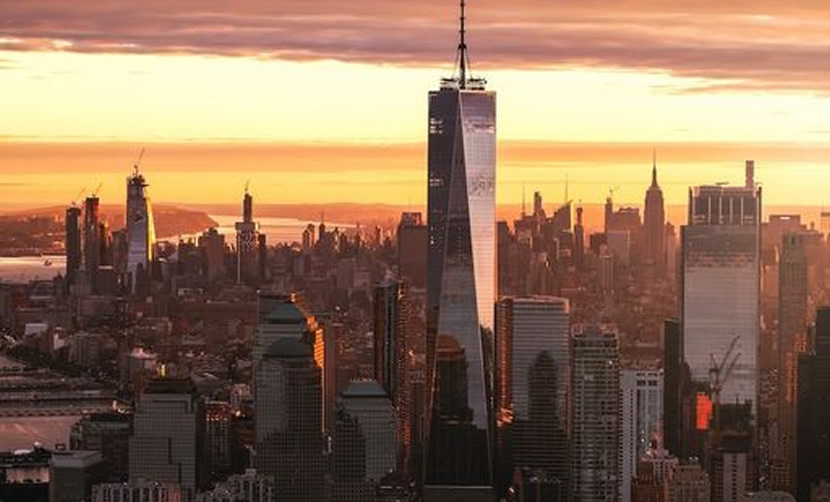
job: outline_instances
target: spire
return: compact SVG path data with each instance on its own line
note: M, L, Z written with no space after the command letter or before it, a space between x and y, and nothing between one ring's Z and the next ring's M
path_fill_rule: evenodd
M465 0L460 0L460 18L459 41L458 49L459 81L459 89L466 89L467 79L467 72L468 68L466 38L466 7Z
M653 149L653 159L652 180L651 187L654 188L659 188L657 177L656 151L656 149L657 148Z

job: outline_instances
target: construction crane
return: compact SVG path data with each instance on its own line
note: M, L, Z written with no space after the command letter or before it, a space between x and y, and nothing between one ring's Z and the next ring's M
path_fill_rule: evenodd
M721 393L742 353L734 353L738 341L741 336L735 336L732 340L728 348L719 362L716 359L714 354L710 353L711 366L709 370L709 375L710 379L709 384L713 402L714 419L714 433L719 441L720 431L720 397Z
M80 190L76 196L71 202L71 206L73 207L77 207L78 203L81 199L83 195L86 190L86 188L85 187Z
M91 196L93 197L97 197L99 192L102 187L103 182L99 183L97 187L91 192Z
M145 148L142 147L138 156L135 162L134 163L134 175L138 175L139 168L145 152Z
M613 200L614 195L618 189L619 190L621 187L619 186L609 187L608 194L609 192L608 198Z

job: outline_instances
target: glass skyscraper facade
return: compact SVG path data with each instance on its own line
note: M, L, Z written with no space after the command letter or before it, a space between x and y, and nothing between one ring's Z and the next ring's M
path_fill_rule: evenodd
M684 354L693 380L708 382L712 354L718 362L727 351L733 339L738 338L733 352L740 355L732 372L721 393L721 402L750 401L757 403L757 391L760 314L760 245L761 191L748 176L746 187L702 186L690 191L688 226L682 227L682 282L681 317L684 345Z
M136 166L135 172L127 179L127 200L126 225L128 244L128 256L127 267L132 283L132 291L136 292L141 274L145 276L144 281L150 274L149 268L152 261L155 243L155 231L152 208L147 191L147 184L144 177L138 171Z
M428 192L428 228L429 236L427 302L427 347L431 413L427 466L427 484L445 486L492 486L491 430L492 426L492 365L496 278L495 194L496 150L496 97L494 92L486 91L482 80L468 80L462 70L462 78L444 80L440 90L429 92ZM439 362L438 345L443 345L445 358ZM451 410L441 405L451 403Z

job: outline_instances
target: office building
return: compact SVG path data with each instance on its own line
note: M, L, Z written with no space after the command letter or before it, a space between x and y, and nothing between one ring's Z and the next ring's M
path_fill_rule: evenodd
M57 452L53 453L50 464L49 502L75 502L83 500L87 500L91 497L93 485L104 480L103 459L99 451L73 451L71 452Z
M70 450L78 450L99 451L102 456L107 481L117 482L126 481L128 472L129 444L132 433L132 415L111 411L94 413L84 416L74 424L70 432Z
M815 336L813 352L800 355L798 364L797 425L797 500L809 500L812 484L830 480L830 444L830 307L820 307L817 312L815 327Z
M284 339L300 340L310 346L316 364L321 368L324 390L328 386L327 382L334 378L334 366L326 364L326 353L324 333L314 316L307 309L300 295L293 293L285 294L260 291L258 309L258 323L254 336L254 344L252 352L254 379L254 399L257 395L256 379L263 353L276 341ZM329 424L329 415L334 409L334 395L325 392L320 396L323 401L322 409L326 417L323 424Z
M492 497L492 420L488 401L493 378L485 354L492 354L496 284L495 186L496 182L496 94L485 89L486 81L469 75L464 25L465 15L462 2L461 38L458 48L458 68L455 76L442 80L440 90L429 92L428 181L428 227L429 239L427 295L427 368L430 396L428 403L433 418L429 432L427 475L427 498L439 499L453 487L463 487L469 500ZM449 380L438 378L439 336L449 338L445 344L457 373ZM448 404L448 396L457 392L456 410L442 410L441 403ZM460 426L467 434L455 434ZM476 458L476 463L464 462L469 458ZM456 465L455 469L442 469L448 465Z
M570 435L572 443L571 454L571 491L574 502L591 502L599 500L614 502L620 501L622 482L622 407L620 385L619 343L616 328L609 325L589 325L581 324L573 326L571 342L571 403Z
M663 373L664 377L663 412L663 444L670 453L678 457L682 456L681 444L683 417L682 402L684 366L682 334L679 321L675 319L664 320L663 333Z
M204 405L196 395L194 384L188 379L169 379L152 380L141 396L136 409L134 421L134 433L129 445L129 483L137 483L143 480L176 484L181 488L183 502L192 502L198 490L202 487L204 470Z
M360 380L351 382L347 388L341 393L340 402L344 411L356 420L365 440L365 479L374 482L378 482L385 476L396 469L398 458L398 423L394 406L384 388L377 382L373 380Z
M208 478L213 481L223 479L231 470L230 433L231 409L229 402L211 400L205 402L205 411L206 419L205 434L206 474Z
M796 382L799 353L803 352L806 344L808 289L808 275L807 258L805 250L805 236L800 233L786 233L782 236L779 253L778 291L779 311L777 354L778 381L777 390L777 434L770 446L772 451L770 488L795 493L796 486Z
M66 270L66 280L69 285L75 284L82 262L82 255L81 228L80 224L81 210L74 203L71 207L67 208L65 216L65 236Z
M681 316L685 359L690 368L691 378L697 381L708 381L711 362L710 353L720 358L725 354L733 340L737 338L734 352L741 355L721 393L723 402L757 402L757 394L760 309L760 246L761 190L753 180L754 165L750 160L747 164L747 186L735 187L721 185L696 187L689 192L688 225L682 227L682 261Z
M426 285L427 271L428 229L423 223L421 212L403 212L397 231L398 261L398 272L401 279L406 279L413 288L423 289Z
M567 493L569 476L567 435L568 413L568 383L570 378L569 325L570 308L568 300L556 297L534 296L504 298L498 303L496 346L496 396L497 422L500 433L499 443L503 450L499 456L507 459L508 474L517 470L528 469L559 487L563 496Z
M622 425L623 460L622 469L622 501L627 502L631 501L631 481L639 475L637 468L649 449L658 443L661 436L660 427L662 423L664 374L662 370L623 369L621 379L623 420Z
M152 208L144 176L140 174L136 165L133 173L127 180L126 236L127 240L127 271L130 277L132 293L145 293L149 291L149 282L151 278L151 265L154 256L155 238L155 227Z
M666 254L665 215L664 200L662 190L658 184L657 177L656 153L652 171L652 182L646 193L644 216L644 224L647 261L656 269L658 275L662 276L666 271Z
M407 282L389 279L375 286L373 307L374 313L374 368L375 380L380 384L394 404L397 424L396 431L398 442L397 451L398 469L405 470L409 464L411 441L411 387L409 379L410 342L409 344L410 314Z
M257 412L255 417L256 445L255 465L259 473L274 477L274 489L281 502L303 502L311 500L323 500L325 492L323 484L325 468L324 457L322 394L322 368L315 360L312 346L295 338L282 338L273 342L263 356L257 372L255 405Z

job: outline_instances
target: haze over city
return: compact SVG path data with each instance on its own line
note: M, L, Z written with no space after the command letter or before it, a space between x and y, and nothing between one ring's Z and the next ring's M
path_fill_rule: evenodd
M0 138L0 163L5 205L65 204L83 187L103 182L102 196L123 201L123 178L141 147L148 148L144 169L152 178L154 199L163 203L235 202L249 177L262 203L303 203L312 186L315 202L426 203L424 186L426 89L441 75L452 72L454 26L445 9L451 2L217 2L63 2L6 2L0 22ZM747 157L758 160L759 180L776 188L767 192L767 203L823 205L826 197L820 183L803 184L801 179L822 179L830 154L827 41L830 17L822 1L686 1L680 2L591 0L577 5L526 1L506 3L488 0L475 2L470 18L471 65L500 90L498 203L521 203L522 187L560 194L567 175L572 199L600 203L611 187L618 187L617 200L640 203L640 188L647 183L652 149L656 147L668 204L685 203L687 186L710 181L740 182L739 164ZM179 189L199 172L197 190Z

